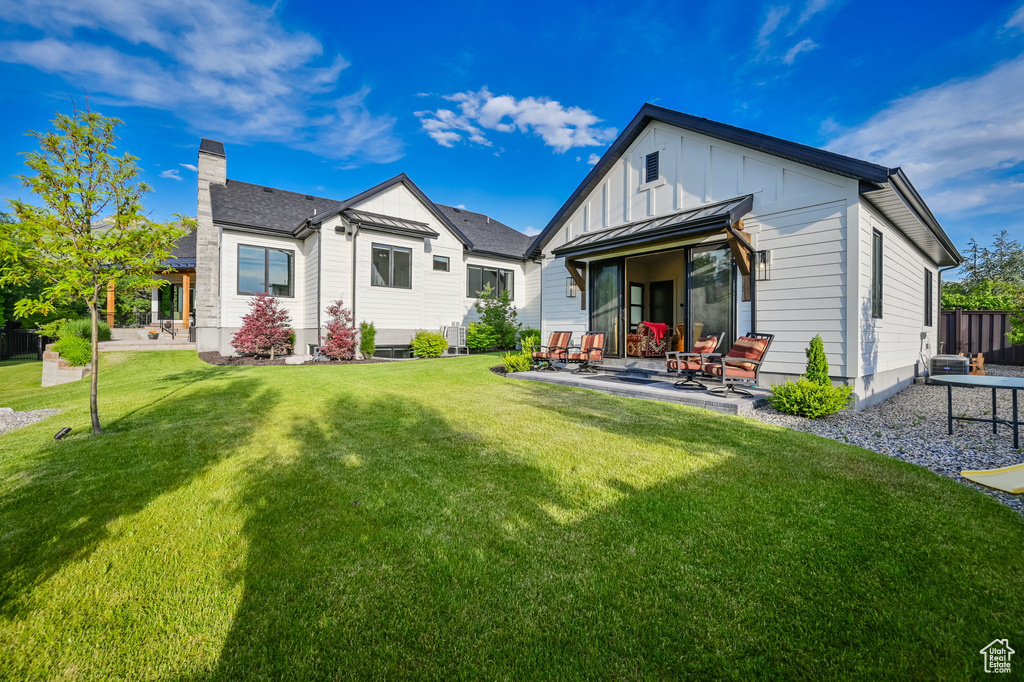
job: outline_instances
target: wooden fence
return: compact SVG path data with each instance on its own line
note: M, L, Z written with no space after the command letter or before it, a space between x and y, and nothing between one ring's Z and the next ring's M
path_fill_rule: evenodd
M1024 365L1024 345L1012 345L1005 335L1011 330L1008 311L972 311L959 309L945 310L941 312L940 341L942 345L939 352L947 354L969 354L984 353L986 363Z

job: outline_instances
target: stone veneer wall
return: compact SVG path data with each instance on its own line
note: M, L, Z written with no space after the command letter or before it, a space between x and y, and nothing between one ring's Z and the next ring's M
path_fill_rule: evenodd
M195 303L197 351L220 350L219 328L221 324L220 295L220 249L221 237L219 228L213 222L210 184L226 184L226 157L200 149L198 156L198 189L196 245L196 299Z

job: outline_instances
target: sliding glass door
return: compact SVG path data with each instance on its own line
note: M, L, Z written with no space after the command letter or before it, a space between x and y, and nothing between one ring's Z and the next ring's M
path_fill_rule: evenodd
M623 259L616 259L589 264L590 316L590 330L607 332L605 352L613 357L622 355L623 344L624 296L623 290L624 282Z
M731 251L726 245L695 246L690 250L689 269L689 294L690 302L689 311L690 339L694 340L709 333L718 333L724 335L722 348L727 349L736 337L733 329L734 305L733 297L734 283L734 263Z

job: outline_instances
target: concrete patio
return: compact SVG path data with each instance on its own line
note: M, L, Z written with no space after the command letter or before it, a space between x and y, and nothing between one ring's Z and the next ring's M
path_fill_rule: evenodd
M726 414L737 415L747 415L755 408L765 404L769 391L761 388L751 389L753 395L725 397L698 389L680 389L673 386L675 379L664 370L664 360L628 358L607 360L599 374L586 375L574 374L568 369L559 372L547 371L531 371L508 374L508 378L583 388L620 396L675 403L707 409ZM715 386L715 382L708 382L708 386Z

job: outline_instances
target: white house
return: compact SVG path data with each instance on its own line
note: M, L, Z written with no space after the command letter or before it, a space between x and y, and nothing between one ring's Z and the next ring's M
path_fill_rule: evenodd
M539 326L539 290L528 282L539 282L537 265L525 259L531 238L485 215L433 203L404 173L345 200L329 199L227 179L224 145L204 138L199 149L198 226L196 233L196 336L198 351L233 352L230 343L254 293L269 292L279 299L290 314L300 351L317 342L327 306L339 298L352 309L356 322L372 321L377 329L377 346L383 349L407 347L416 331L472 321L478 292L488 283L498 291L508 290L525 326Z
M252 294L268 290L283 300L294 321L299 349L316 341L327 304L340 297L353 309L356 320L376 323L379 346L406 346L417 329L473 320L476 294L485 283L511 290L523 324L543 330L606 331L608 357L624 355L627 336L643 320L678 325L687 344L711 329L724 335L724 347L749 330L775 335L761 378L769 383L799 376L806 366L805 348L816 333L822 336L834 380L854 385L859 408L880 401L909 383L936 350L940 271L963 260L904 172L646 104L542 231L532 239L484 215L435 204L403 173L342 202L227 179L224 146L206 139L200 145L196 255L196 318L199 349L227 352Z
M683 326L688 345L703 329L725 333L725 347L748 330L775 335L761 379L771 383L802 374L806 365L805 349L815 333L822 336L834 380L853 384L859 408L879 401L908 384L937 347L939 268L959 265L962 258L901 169L892 169L648 104L643 107L532 244L529 257L542 263L542 333L559 330L608 332L608 353L622 355L626 336L641 319ZM567 290L567 276L580 292Z

